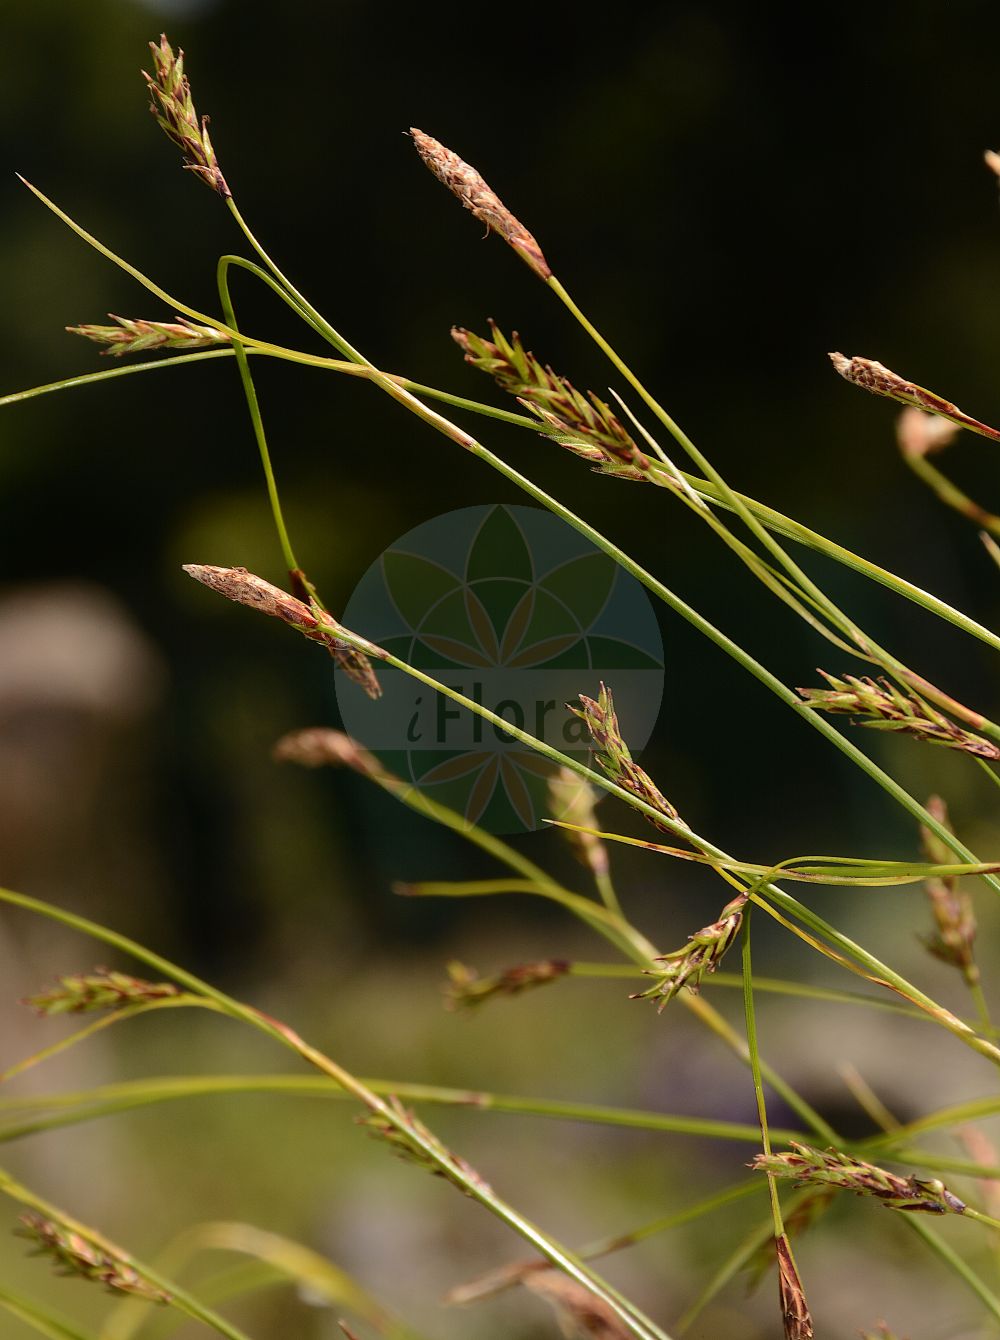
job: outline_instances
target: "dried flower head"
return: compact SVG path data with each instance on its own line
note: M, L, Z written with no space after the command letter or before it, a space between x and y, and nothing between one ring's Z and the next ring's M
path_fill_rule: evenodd
M208 116L199 119L194 106L189 82L184 72L184 52L179 49L176 56L164 33L159 44L149 43L154 65L154 75L142 72L151 98L150 111L169 138L180 148L186 167L224 198L229 198L232 194L220 169L208 132Z
M966 1206L937 1179L923 1180L911 1176L906 1178L831 1148L823 1152L792 1140L792 1153L758 1155L749 1166L777 1177L791 1178L801 1185L828 1185L878 1199L888 1208L906 1211L939 1214L965 1212Z
M521 257L540 278L547 280L553 274L536 240L506 207L476 170L434 138L415 128L411 128L410 133L419 154L432 173L489 229L495 230Z
M907 733L925 741L965 752L980 758L994 760L1000 758L1000 748L983 738L961 728L916 695L904 692L885 678L874 679L849 675L839 679L821 670L819 672L831 687L827 690L801 687L797 690L808 707L836 714L843 713L860 718L856 723L874 729Z
M605 844L595 832L579 831L598 827L595 809L596 793L592 786L572 770L564 766L556 770L549 778L549 808L553 818L577 826L577 829L566 828L561 830L580 862L589 868L595 877L602 878L609 873L609 860Z
M1000 442L1000 432L966 414L952 403L926 389L906 380L878 362L860 357L848 358L840 352L828 354L835 369L846 380L874 394L886 397L949 420L971 431Z
M630 1332L609 1304L596 1296L581 1284L559 1271L552 1269L542 1269L526 1274L522 1284L531 1291L547 1300L557 1313L564 1335L582 1340L628 1340Z
M118 324L109 326L92 324L65 327L67 331L107 346L101 353L115 357L145 352L151 349L192 349L229 343L229 337L213 327L194 324L178 316L173 323L126 318L112 313L110 318Z
M774 1240L778 1266L779 1297L784 1329L785 1340L811 1340L814 1334L811 1317L801 1281L791 1251L787 1236L783 1235Z
M597 470L621 478L649 481L649 461L609 405L592 392L582 395L567 379L557 375L548 365L544 366L525 348L515 331L509 341L490 319L491 340L459 327L452 328L452 337L464 353L466 362L491 376L502 389L518 397L521 404L536 416L548 436L573 453L592 462Z
M59 978L57 988L26 998L21 1002L44 1016L95 1011L105 1009L121 1009L179 995L178 988L170 983L153 983L118 972L98 968L93 973L82 975L71 975Z
M909 405L899 416L896 427L897 442L904 457L919 458L942 451L954 440L959 431L959 426L951 420L934 415Z
M979 981L979 971L974 954L977 925L972 899L959 888L956 876L925 880L925 889L930 902L935 925L935 932L922 940L931 954L961 971L970 985ZM927 860L933 864L946 865L953 859L950 851L935 833L921 826L921 840ZM927 803L928 812L951 831L946 804L939 796L931 796Z
M454 1154L409 1110L392 1094L386 1101L387 1105L404 1124L403 1130L382 1113L373 1112L357 1118L357 1123L373 1136L386 1142L397 1156L451 1182L466 1195L471 1194L465 1182L470 1182L485 1191L489 1191L488 1184L467 1162ZM433 1149L445 1166L432 1159L418 1141ZM448 1170L454 1168L455 1176Z
M658 1013L685 986L694 994L698 993L703 978L714 971L738 935L743 921L743 909L747 900L747 894L739 894L722 909L718 919L690 936L687 944L679 949L658 957L655 961L667 964L665 970L645 969L645 973L657 979L654 985L644 992L632 994L631 999L658 998Z
M54 1258L58 1274L76 1276L101 1283L111 1292L122 1293L161 1304L169 1303L171 1296L143 1279L124 1257L110 1250L106 1244L99 1247L79 1234L35 1212L26 1212L20 1216L21 1228L14 1230L16 1235L28 1239L37 1246L32 1255L46 1254Z
M635 764L621 733L610 690L601 682L598 701L579 694L580 707L569 706L569 710L585 723L597 750L597 761L605 772L619 785L671 820L679 820L678 812L662 794L645 771ZM651 819L661 831L676 831Z
M191 577L235 602L249 606L289 624L304 636L325 646L331 656L348 677L363 688L370 698L377 699L381 694L381 688L367 657L385 658L385 651L366 640L362 652L336 636L340 627L328 612L316 606L311 608L301 601L241 567L234 568L189 564L182 568Z
M519 995L525 991L552 983L567 973L570 968L569 962L561 959L548 959L514 966L482 979L475 970L457 961L448 964L449 983L446 989L446 1002L450 1008L473 1008L494 997Z
M804 1194L790 1210L783 1209L783 1223L788 1239L797 1238L809 1230L832 1203L836 1197L837 1189L833 1187L822 1187L812 1192ZM753 1291L774 1263L773 1239L768 1239L748 1259L745 1267L748 1277L748 1292Z

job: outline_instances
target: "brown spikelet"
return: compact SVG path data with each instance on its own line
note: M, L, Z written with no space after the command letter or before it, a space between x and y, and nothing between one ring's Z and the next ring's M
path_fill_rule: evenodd
M292 732L279 739L272 750L275 761L295 763L305 767L314 768L323 766L346 767L373 780L390 778L374 756L345 733L329 728L315 727Z
M541 430L572 453L589 461L601 472L620 478L649 481L649 461L610 406L591 391L585 395L578 391L568 379L557 374L525 348L516 331L508 338L490 319L490 340L462 327L452 327L452 337L471 366L493 377L498 386L513 396L538 419Z
M779 1297L783 1322L785 1340L811 1340L814 1334L812 1320L801 1282L791 1251L787 1236L783 1235L774 1240L778 1263Z
M359 650L335 636L340 626L324 609L310 607L300 600L243 568L228 568L211 565L185 564L182 569L191 577L233 601L282 620L306 637L323 645L347 676L362 687L373 700L381 695L381 688L367 657L383 658L386 652L364 639L364 651Z
M978 929L972 898L959 887L956 877L952 876L927 879L925 886L936 928L931 935L922 937L924 945L933 956L959 969L969 984L973 985L979 981L979 969L975 960L974 945ZM946 865L953 859L950 851L931 829L921 827L921 841L927 860L933 864ZM930 796L926 807L931 815L951 831L946 804L940 796Z
M163 1304L171 1302L171 1296L143 1279L124 1257L108 1245L100 1246L65 1226L30 1210L20 1216L21 1227L15 1230L16 1235L27 1239L36 1245L33 1255L47 1255L54 1259L57 1274L77 1277L102 1283L110 1292L127 1294L147 1301Z
M887 679L845 675L841 680L820 669L830 688L825 690L803 687L797 690L808 707L835 714L849 714L857 719L856 723L873 729L906 733L924 741L968 753L976 757L993 760L1000 758L1000 748L986 739L960 727L914 693L905 693Z
M507 208L478 172L456 154L429 135L416 128L411 128L410 133L419 154L429 169L487 228L496 231L521 257L543 281L551 277L552 271L534 237Z
M996 441L1000 441L1000 432L968 415L952 403L934 393L903 378L878 362L857 356L849 358L841 353L836 352L828 354L835 369L846 380L874 394L886 397L949 420L961 427Z
M796 1141L790 1141L791 1153L757 1155L749 1166L772 1176L790 1178L801 1185L832 1186L877 1199L888 1208L904 1211L937 1214L964 1213L967 1206L937 1179L924 1180L913 1177L904 1177L832 1148L822 1151Z
M622 1321L608 1304L596 1297L581 1284L558 1271L549 1269L536 1271L525 1275L522 1283L531 1291L546 1299L556 1311L567 1337L577 1337L581 1340L628 1340L630 1333Z
M229 198L232 194L220 169L208 131L208 116L198 117L193 101L189 82L184 72L184 51L179 49L175 55L164 33L159 44L149 43L154 65L154 75L142 72L151 98L150 111L170 140L180 148L186 167L224 198Z
M550 984L566 974L570 968L569 962L561 959L549 959L515 965L489 977L482 978L472 969L457 960L447 964L449 981L446 990L446 1002L451 1009L473 1008L496 996L513 996L538 987Z
M635 763L621 732L611 690L601 682L597 701L579 694L579 707L568 705L571 712L585 723L596 748L597 761L605 772L619 785L672 821L680 819L677 810L658 789L647 773ZM654 826L668 832L676 831L650 819Z

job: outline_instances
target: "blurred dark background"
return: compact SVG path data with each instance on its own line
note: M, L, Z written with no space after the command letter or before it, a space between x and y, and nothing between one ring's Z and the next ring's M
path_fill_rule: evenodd
M995 625L999 576L968 523L942 509L898 459L891 407L851 389L830 370L827 350L870 356L996 423L1000 210L981 150L1000 143L995 71L1000 16L994 4L893 3L833 14L815 31L802 7L683 3L609 9L589 23L575 6L523 9L218 0L6 0L0 22L0 281L5 313L0 394L95 370L109 362L62 328L113 313L163 319L173 314L64 228L13 177L19 171L112 248L194 307L215 312L215 258L247 249L222 203L188 175L148 114L140 71L160 30L185 49L195 97L241 209L264 244L327 317L381 367L476 398L501 398L463 364L447 330L495 319L581 386L607 387L610 369L558 302L431 179L402 130L419 125L471 160L538 238L559 277L733 484ZM487 970L538 954L606 955L556 915L529 902L404 903L389 892L393 879L491 875L490 863L349 776L300 774L270 762L270 745L286 729L337 722L329 665L307 644L214 598L182 576L181 562L240 563L278 582L283 574L235 366L221 361L127 378L5 407L0 438L3 567L0 606L0 880L107 921L301 1023L347 1063L367 1073L630 1102L753 1120L744 1073L691 1025L624 1004L619 985L585 984L508 1006L533 1039L532 1057L511 1043L510 1014L466 1025L439 1011L440 964L457 953ZM421 1190L341 1121L333 1144L350 1167L322 1207L285 1142L287 1107L257 1131L204 1106L205 1138L229 1141L235 1167L227 1175L181 1143L175 1111L46 1139L34 1170L55 1197L75 1175L114 1230L150 1250L205 1205L317 1237L437 1334L544 1334L535 1311L490 1320L417 1312L446 1285L518 1250L497 1232L482 1245ZM693 826L729 849L763 861L806 851L914 856L914 828L888 799L731 662L665 611L664 711L642 761ZM514 489L361 383L259 359L253 367L296 550L334 609L387 544L427 517L472 503L522 501ZM486 442L609 534L792 685L816 682L815 666L858 671L763 593L694 520L658 491L604 481L541 439L471 420ZM559 1137L520 1121L483 1139L534 1214L571 1235L596 1236L664 1211L664 1169L690 1165L664 1141ZM846 1123L858 1119L833 1067L855 1046L877 1066L902 1114L917 1110L934 1051L924 1032L838 1031L838 1053L826 1056L827 1016L784 1006L765 1038L811 1095ZM886 644L966 701L995 715L998 689L986 649L879 588L809 555L808 570ZM994 792L970 761L885 736L858 739L918 796L943 788L968 842L986 857L997 850ZM712 880L625 851L615 865L629 907L657 943L674 945L717 912ZM822 893L822 910L963 1009L945 968L924 961L914 932L927 928L914 896ZM100 1064L172 1069L282 1064L214 1027L191 1027L185 1063L168 1019ZM707 1234L667 1269L659 1239L624 1280L669 1322L706 1278L718 1244ZM92 948L10 917L4 949L15 994L92 960ZM832 1237L822 1282L836 1335L874 1320L912 1266L890 1232L890 1260L846 1313ZM269 293L235 276L239 321L252 334L325 352ZM987 507L1000 505L995 447L970 436L948 451L946 467ZM699 1334L774 1334L765 1301L729 1300ZM760 964L792 975L812 972L810 959L761 926ZM568 880L579 876L553 834L531 834L519 845ZM982 1092L990 1077L958 1057L948 1092ZM38 1028L10 1018L10 1058L37 1045ZM135 1197L173 1196L157 1232ZM317 1114L301 1145L325 1160L325 1115ZM738 1176L743 1148L720 1169L703 1149L707 1178ZM532 1153L553 1168L543 1195L530 1175ZM475 1149L471 1127L443 1118L441 1126Z

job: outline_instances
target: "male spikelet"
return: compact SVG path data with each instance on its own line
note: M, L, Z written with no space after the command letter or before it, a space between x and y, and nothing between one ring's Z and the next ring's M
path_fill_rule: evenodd
M335 636L340 626L325 610L311 608L301 601L241 567L227 568L210 565L187 564L182 567L189 576L230 599L282 620L306 637L323 645L347 676L362 687L373 700L381 695L381 688L367 657L383 658L386 652L365 639L363 652Z
M507 208L478 172L456 154L431 136L416 128L411 128L410 133L419 154L428 168L487 228L495 231L506 241L540 278L548 280L553 272L534 237Z
M963 428L994 440L1000 441L1000 431L971 417L952 403L934 393L903 378L879 362L856 356L849 358L837 351L828 355L836 371L846 380L876 395L883 396L949 420Z

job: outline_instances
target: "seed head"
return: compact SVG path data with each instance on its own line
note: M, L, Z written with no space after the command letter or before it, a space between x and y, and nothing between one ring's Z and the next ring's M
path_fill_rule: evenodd
M453 1154L412 1112L405 1108L398 1098L393 1095L387 1099L387 1105L402 1121L405 1129L401 1129L382 1113L374 1112L356 1119L373 1136L388 1143L397 1156L453 1183L465 1194L471 1194L461 1177L451 1174L450 1168L485 1191L489 1190L488 1185L466 1161ZM416 1135L446 1163L442 1168L412 1136Z
M888 1208L905 1211L938 1214L965 1212L966 1206L937 1179L923 1180L912 1177L905 1178L831 1148L823 1151L792 1141L792 1153L758 1155L749 1166L778 1177L791 1178L801 1185L829 1185L878 1199Z
M522 1283L532 1292L546 1299L556 1312L564 1335L581 1337L581 1340L628 1340L630 1332L611 1307L578 1282L553 1269L541 1269L525 1274Z
M547 280L553 274L536 240L506 207L475 169L435 139L416 128L411 128L410 133L419 154L432 173L489 229L495 230L521 257L540 278Z
M1000 432L966 414L955 405L934 393L902 378L879 362L855 356L850 358L836 352L828 354L836 371L848 381L874 394L886 397L949 420L980 435L1000 441Z
M561 767L549 777L549 809L555 819L576 825L576 829L561 830L580 862L589 868L595 877L602 878L609 873L609 863L606 846L595 833L577 830L597 828L594 788L567 767Z
M66 976L58 979L58 987L24 999L22 1003L32 1008L41 1016L88 1012L106 1009L121 1009L179 995L178 988L171 983L154 983L99 967L91 974Z
M186 167L224 198L229 198L232 194L219 167L208 131L208 116L199 119L194 106L189 82L184 72L184 52L179 49L176 56L164 33L158 45L149 43L153 58L154 75L142 72L151 98L150 111L169 138L180 148Z
M28 1239L36 1245L32 1255L49 1255L55 1262L58 1275L72 1275L102 1283L110 1292L123 1293L161 1304L169 1303L171 1296L145 1281L122 1256L89 1241L81 1235L35 1212L26 1212L20 1216L21 1228L14 1230L16 1235Z
M925 880L925 886L935 924L935 932L923 938L924 945L933 956L960 969L970 986L979 981L979 970L975 961L974 944L977 932L977 925L972 899L959 888L956 876ZM951 852L932 830L921 827L921 840L927 860L934 864L947 864L952 858ZM940 822L951 829L945 803L939 796L932 796L925 807Z
M717 921L692 934L686 945L654 960L667 964L665 970L645 969L646 974L657 978L655 985L643 992L632 994L631 999L657 998L659 1013L685 985L694 994L698 993L703 978L714 971L738 935L743 921L743 909L747 900L747 894L739 894L723 908Z
M580 707L569 706L569 710L585 723L597 750L597 761L605 772L618 784L671 820L679 820L678 812L662 794L645 771L635 764L621 733L610 690L601 682L598 701L579 694ZM676 831L650 819L659 830L671 832Z
M367 657L385 658L385 651L366 640L363 652L335 636L339 625L326 611L315 605L311 608L302 601L267 582L244 568L227 568L208 565L182 565L188 575L234 602L246 605L285 622L308 638L325 646L331 656L350 679L361 686L372 699L381 696L381 688Z
M980 758L994 760L1000 758L1000 748L983 738L961 728L916 695L905 693L888 680L847 675L841 680L821 670L819 672L831 687L826 690L801 687L797 690L808 707L835 714L840 713L856 716L858 724L874 729L907 733L927 742L962 751Z
M569 971L570 963L558 958L516 965L490 977L480 978L474 970L455 960L448 964L449 983L446 992L446 1002L450 1009L473 1008L496 996L512 996L554 982Z
M92 324L65 327L69 331L106 346L102 353L116 357L128 354L143 353L150 349L166 348L175 349L191 349L229 343L229 337L212 327L194 324L180 317L173 323L132 319L110 314L117 325L108 326Z
M536 417L546 434L570 451L592 462L600 472L631 480L648 480L648 460L610 406L592 392L583 395L568 381L527 351L516 331L508 340L491 319L489 323L492 339L486 339L460 327L452 328L452 337L464 353L468 364L491 376L503 390L518 397L520 403Z
M273 757L280 762L293 762L305 767L342 766L375 780L389 776L375 757L345 733L331 729L316 727L289 733L280 739L273 748Z
M814 1333L811 1317L801 1281L791 1251L787 1236L783 1235L774 1240L778 1264L779 1296L783 1322L785 1340L812 1340Z

